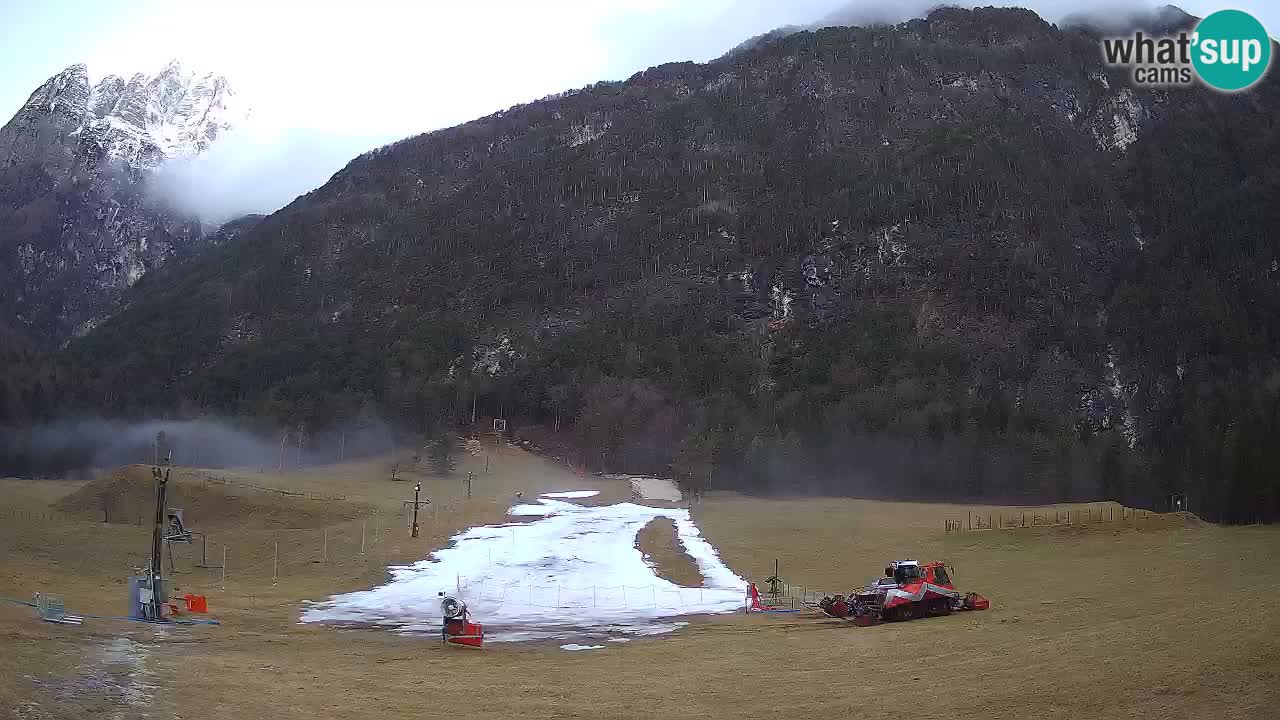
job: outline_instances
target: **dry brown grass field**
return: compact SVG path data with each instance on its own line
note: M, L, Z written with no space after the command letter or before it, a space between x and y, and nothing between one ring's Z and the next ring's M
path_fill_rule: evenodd
M465 456L449 478L411 471L407 455L291 472L176 469L172 505L188 508L189 526L208 533L207 564L219 565L227 547L227 571L200 568L200 543L175 548L176 589L206 594L220 626L162 627L91 618L78 627L39 623L29 607L0 602L0 716L20 718L107 717L118 718L557 717L606 718L863 716L889 711L919 718L1271 718L1280 704L1280 531L1261 527L1221 528L1176 515L1062 527L945 533L944 520L967 522L968 512L1016 517L1047 509L987 508L829 498L768 499L713 492L692 509L699 526L737 574L763 582L778 559L782 577L794 586L840 591L874 578L889 558L945 559L955 567L957 585L991 597L992 610L865 628L804 614L707 616L672 634L584 653L562 652L555 643L502 644L476 652L378 630L343 630L297 623L302 602L381 583L386 565L419 559L469 525L502 521L516 493L599 488L598 503L629 499L625 481L573 476L565 468L509 447L487 445L483 454ZM125 577L144 562L150 528L135 524L149 501L148 468L120 469L92 483L0 480L0 597L28 600L37 591L60 593L71 610L100 616L125 614ZM640 544L664 576L686 583L698 573L676 543L669 523L655 522L641 533ZM421 514L422 538L409 539L402 505L417 480L433 504ZM401 482L390 481L390 466L398 459ZM469 501L463 480L477 472ZM284 496L244 485L303 493Z

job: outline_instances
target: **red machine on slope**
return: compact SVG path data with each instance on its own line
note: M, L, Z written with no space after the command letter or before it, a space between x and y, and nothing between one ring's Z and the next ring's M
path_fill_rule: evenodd
M481 648L483 645L484 635L483 624L471 622L466 605L461 601L440 592L442 614L443 618L442 631L442 642L446 643Z
M922 564L912 560L892 561L886 568L884 577L845 596L824 597L818 605L828 616L851 620L861 626L877 624L883 621L900 621L964 610L984 610L990 607L990 601L977 593L962 594L953 585L945 563L937 562Z

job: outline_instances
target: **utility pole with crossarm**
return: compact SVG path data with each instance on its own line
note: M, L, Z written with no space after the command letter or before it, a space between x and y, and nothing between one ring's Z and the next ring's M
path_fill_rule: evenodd
M421 485L421 481L415 483L415 496L413 501L404 501L404 506L412 505L412 514L411 537L415 538L419 537L419 530L418 515L419 507L430 503L430 500L419 500Z

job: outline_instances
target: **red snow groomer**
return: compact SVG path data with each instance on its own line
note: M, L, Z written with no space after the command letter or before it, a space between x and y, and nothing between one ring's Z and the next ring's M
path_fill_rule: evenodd
M855 590L847 596L824 597L818 605L828 616L850 620L861 627L887 621L903 621L926 616L947 614L953 611L984 610L991 606L988 599L976 593L962 593L955 589L944 562L921 563L913 560L892 561L885 569L885 576L865 587Z

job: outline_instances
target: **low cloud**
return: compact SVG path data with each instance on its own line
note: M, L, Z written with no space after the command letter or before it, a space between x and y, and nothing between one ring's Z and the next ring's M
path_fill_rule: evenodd
M994 3L988 2L939 2L935 0L901 0L891 3L856 0L842 5L806 27L811 28L833 25L859 25L894 24L914 18L923 18L933 9L943 7L975 8L993 5L997 7L1030 9L1050 23L1068 26L1083 24L1105 27L1138 25L1164 16L1171 7L1147 0L1031 0L1024 2Z
M149 420L131 421L94 418L69 418L18 430L0 432L0 475L56 477L93 474L96 470L134 463L155 463L169 458L175 465L206 467L298 466L325 463L389 451L396 445L393 430L384 423L371 418L364 422L332 427L317 433L302 433L300 443L298 430L266 435L229 421L207 418L184 420Z
M933 8L944 7L974 8L988 6L1030 9L1051 23L1071 25L1083 22L1106 25L1139 23L1164 14L1170 6L1150 0L1028 0L1024 2L993 3L989 2L939 2L935 0L901 0L892 3L855 0L839 7L808 27L819 27L825 25L858 25L895 23L926 16Z
M539 95L603 79L617 79L659 62L714 58L729 47L746 48L764 37L833 25L865 25L904 22L943 5L970 8L990 3L906 0L887 4L881 0L801 0L783 5L767 0L729 0L718 5L645 9L631 8L582 25L572 48L548 43L535 64L510 62L516 51L470 55L464 71L422 75L407 90L402 72L387 73L384 67L345 66L335 69L322 57L307 60L328 70L292 74L297 80L283 86L275 81L281 72L254 74L246 81L256 89L248 95L257 114L195 158L171 162L163 167L154 186L166 202L213 225L250 213L268 214L321 185L355 156L411 134L454 124ZM1159 12L1152 0L1042 0L1034 2L1000 4L1006 7L1028 6L1050 22L1066 25L1085 23L1106 28L1129 25ZM503 40L516 49L533 40L509 27ZM409 57L372 55L395 68L416 66ZM319 96L338 103L322 112L313 106ZM582 53L587 52L590 69L584 70ZM583 48L597 48L598 58Z
M347 135L325 130L293 129L267 131L250 126L231 131L200 155L193 158L170 161L159 169L152 186L164 202L209 224L218 224L249 213L268 214L286 205L297 197L323 185L354 157L396 138L367 135Z
M931 9L945 5L967 7L973 5L968 3L942 3L935 0L901 0L893 3L873 2L850 2L834 10L819 20L809 24L807 28L815 28L838 25L857 25L861 26L899 23L910 19L925 17Z

